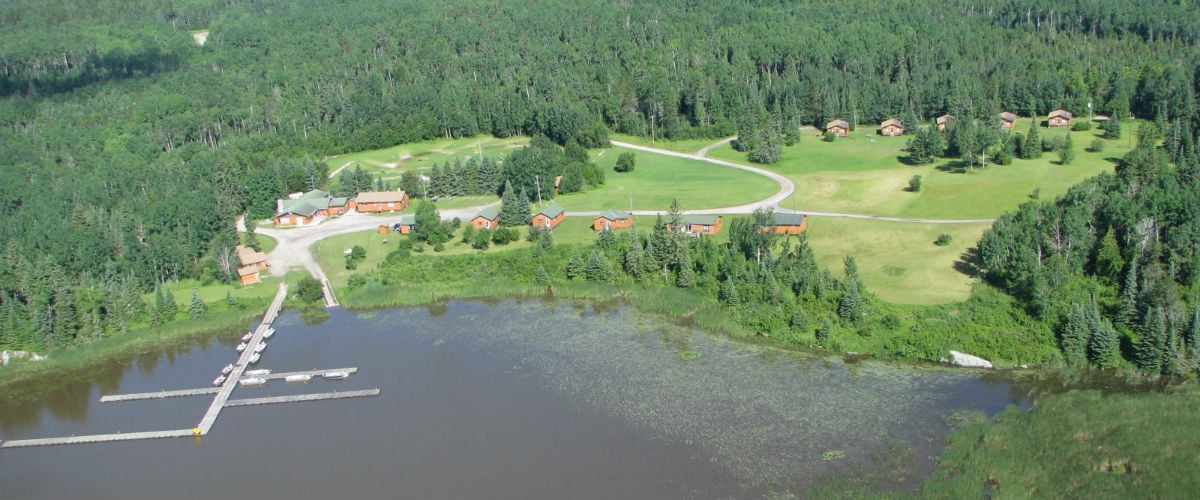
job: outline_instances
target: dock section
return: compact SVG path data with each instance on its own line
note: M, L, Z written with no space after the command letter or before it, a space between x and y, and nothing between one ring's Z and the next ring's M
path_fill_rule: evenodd
M324 299L326 308L335 307L339 305L334 294L333 288L328 279L323 279L322 284L323 297Z
M59 445L96 443L147 439L188 437L194 435L194 429L181 429L177 430L87 435L63 437L14 440L0 442L0 448L12 448Z
M313 370L305 371L285 372L273 373L266 375L259 376L258 378L262 378L268 380L283 379L289 376L300 375L309 375L315 377L322 376L328 373L344 372L350 374L357 372L357 367L351 367L347 368L340 368Z
M349 391L339 391L324 393L303 394L297 395L229 400L225 404L226 407L248 406L268 404L313 401L328 400L349 398L378 396L381 391L377 388L372 389Z
M220 390L220 387L207 387L205 388L191 389L138 393L110 395L105 395L100 398L99 402L116 402L155 399L161 399L175 397L182 397L215 394Z

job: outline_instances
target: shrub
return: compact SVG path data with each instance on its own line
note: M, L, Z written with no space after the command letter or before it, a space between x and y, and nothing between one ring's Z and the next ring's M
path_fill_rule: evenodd
M481 229L476 231L475 230L472 240L472 248L479 250L483 250L488 248L492 239L492 235L490 231L486 229Z
M310 276L305 276L297 285L295 294L301 301L308 302L314 302L322 299L323 295L322 287L319 281Z
M935 244L939 246L945 246L950 244L953 238L948 234L943 234L939 235L935 241Z
M1055 136L1053 137L1047 137L1041 140L1042 150L1045 152L1052 152L1061 150L1064 146L1066 142L1065 136Z
M906 190L910 192L919 192L921 188L922 182L922 176L918 175L914 175L909 181Z
M1104 141L1101 139L1093 139L1087 149L1090 152L1101 152L1104 147Z
M519 239L519 230L508 227L498 227L492 234L492 242L498 245L505 245Z
M442 252L445 250L445 246L443 243L439 242L434 245L433 250L436 252Z
M630 172L634 171L636 162L634 153L630 152L622 152L619 156L614 169L617 172Z
M1076 121L1072 123L1071 128L1072 131L1087 131L1092 129L1092 123L1085 121Z
M832 132L826 132L823 137L824 142L833 142L835 141L837 137L836 133Z

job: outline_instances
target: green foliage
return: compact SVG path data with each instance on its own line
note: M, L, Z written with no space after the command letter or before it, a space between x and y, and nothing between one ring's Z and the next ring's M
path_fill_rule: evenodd
M492 232L486 229L481 229L474 231L471 243L472 248L478 250L484 250L488 248L492 241Z
M952 241L951 235L943 233L938 236L934 243L938 246L945 246L949 245Z
M547 286L551 284L551 277L543 265L539 265L535 274L534 281L540 285Z
M1098 153L1103 151L1105 145L1105 141L1101 139L1093 139L1087 148L1087 151L1095 153Z
M573 162L566 165L559 186L561 193L566 194L579 192L584 190L585 186L582 163Z
M1081 120L1074 120L1070 128L1072 132L1073 131L1088 131L1092 129L1092 124L1089 122Z
M921 190L922 182L922 175L914 175L909 181L905 191L912 192L918 192Z
M833 333L833 324L827 316L823 321L821 325L815 332L815 338L818 343L822 345L828 344L832 337Z
M449 235L441 223L441 216L433 203L423 200L417 200L414 216L413 238L418 242L425 242L433 244L441 243L449 241Z
M596 251L592 251L589 256L584 272L585 278L589 281L605 282L612 279L612 270L608 260Z
M207 305L200 299L198 288L192 288L192 295L188 310L189 319L196 320L204 318L207 315L208 311Z
M1069 165L1074 161L1076 154L1071 134L1068 134L1059 152L1060 164L1063 165Z
M304 276L296 286L294 294L300 301L307 303L315 302L321 300L323 297L322 285L318 280L310 276Z
M1060 344L1065 359L1068 364L1074 366L1081 366L1087 363L1087 345L1090 337L1091 337L1084 307L1079 304L1075 304L1062 327L1060 335Z
M1104 124L1104 131L1103 138L1111 140L1120 139L1122 135L1122 127L1120 118L1115 116Z
M579 248L575 247L572 255L565 266L565 275L567 279L574 280L584 276L585 268L585 263L579 252Z
M837 138L837 134L833 132L826 132L823 136L823 141L828 142L834 142Z
M626 151L620 154L614 167L614 171L625 173L634 171L636 164L636 157L634 153Z
M1043 150L1043 145L1039 133L1039 128L1036 120L1032 120L1029 131L1023 142L1022 147L1018 155L1021 159L1035 159L1040 158Z
M506 245L511 242L516 241L520 238L519 229L501 226L495 229L492 233L492 242L498 245Z

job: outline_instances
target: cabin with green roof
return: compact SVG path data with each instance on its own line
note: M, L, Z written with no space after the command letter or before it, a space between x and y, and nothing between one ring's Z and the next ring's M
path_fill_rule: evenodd
M630 211L626 212L609 210L605 210L595 217L593 221L593 228L596 232L607 230L613 230L627 228L631 227L633 223Z
M723 217L716 215L686 214L681 217L680 222L683 232L687 233L693 236L704 235L714 235L719 232L723 224Z
M807 228L807 219L805 215L800 213L777 213L773 213L774 225L769 228L764 228L764 231L771 232L776 234L797 235L801 234Z
M471 218L470 222L476 230L485 229L491 230L496 228L498 226L499 218L499 211L494 207L489 206L479 211L476 215Z
M277 209L273 219L276 226L305 225L312 223L322 217L333 215L340 215L345 212L348 201L346 198L332 198L329 192L321 190L314 190L304 193L299 193L289 196L289 199L277 199Z
M553 229L559 225L565 218L565 210L559 205L553 201L544 208L531 216L531 226L543 229Z

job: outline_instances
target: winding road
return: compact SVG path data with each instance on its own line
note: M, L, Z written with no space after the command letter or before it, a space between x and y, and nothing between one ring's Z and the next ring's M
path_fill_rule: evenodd
M317 263L311 247L320 240L331 236L368 230L392 222L396 219L352 212L337 218L327 219L315 225L282 229L274 228L259 228L256 232L275 238L278 243L275 249L267 255L272 276L282 276L292 268L303 267L320 281L326 281L326 276ZM768 208L781 213L801 213L811 216L863 219L902 223L949 224L991 223L995 219L929 219L785 209L778 204L795 193L795 184L785 176L761 168L708 157L708 151L736 139L732 137L711 144L694 153L684 153L611 140L613 146L710 163L746 171L767 177L779 184L780 188L774 195L754 203L728 207L685 211L690 214L748 214L759 208ZM447 221L457 217L465 221L484 207L499 205L499 200L485 205L439 210L441 217ZM567 212L567 216L585 217L599 215L599 211ZM662 210L632 211L633 215L658 215ZM239 218L238 231L244 231L244 225Z

